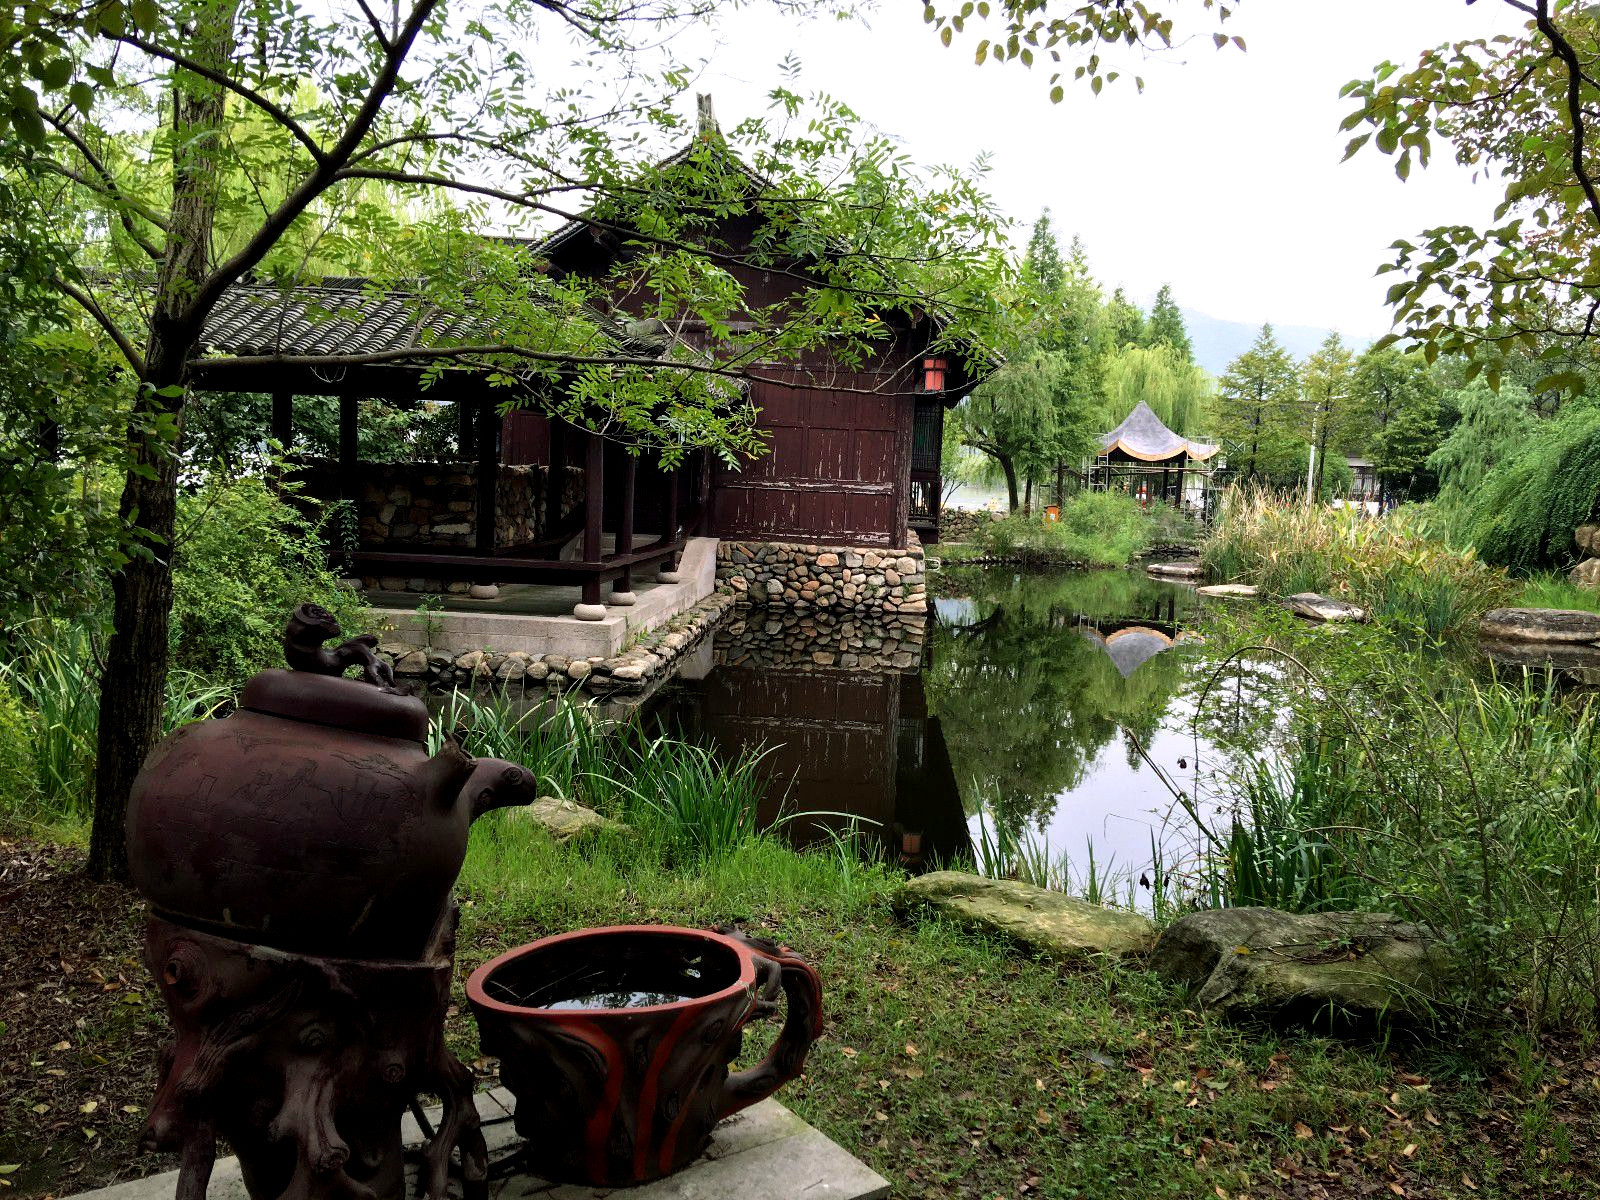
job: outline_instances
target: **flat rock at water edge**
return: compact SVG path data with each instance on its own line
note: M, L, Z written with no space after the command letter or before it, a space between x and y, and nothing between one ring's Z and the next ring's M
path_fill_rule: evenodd
M1445 998L1451 963L1446 949L1426 928L1387 914L1357 913L1295 914L1268 908L1247 907L1206 910L1183 917L1163 931L1149 964L1163 979L1199 990L1195 998L1199 1006L1239 1018L1304 1021L1336 1029L1366 1026L1394 1018L1423 1019Z
M1197 594L1204 597L1250 599L1258 598L1260 594L1258 588L1253 585L1238 583L1226 583L1214 585L1203 586L1196 589Z
M1325 623L1352 622L1360 623L1368 620L1368 613L1361 607L1344 601L1314 593L1306 592L1287 597L1281 602L1289 611L1302 618Z
M1057 960L1076 961L1102 954L1121 956L1143 954L1155 944L1158 929L1151 921L1135 913L1104 908L1060 893L1014 881L991 879L963 872L939 871L912 878L902 889L902 902L926 905L972 926L1004 935Z
M1202 573L1201 563L1192 561L1147 564L1145 569L1148 574L1168 578L1191 580L1200 578Z

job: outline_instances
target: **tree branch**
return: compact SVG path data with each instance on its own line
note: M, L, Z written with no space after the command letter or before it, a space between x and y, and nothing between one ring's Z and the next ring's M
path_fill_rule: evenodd
M1585 120L1582 105L1582 85L1585 78L1581 62L1574 47L1556 27L1549 14L1549 0L1537 0L1535 19L1537 25L1567 69L1568 79L1566 102L1572 129L1571 163L1573 172L1584 194L1591 217L1600 225L1600 193L1584 162L1585 140Z
M46 111L40 111L40 117L76 148L85 161L100 179L103 186L98 187L86 180L68 172L68 176L92 190L98 191L112 199L119 207L120 220L129 236L153 259L159 260L163 254L137 230L132 221L132 212L165 232L166 223L146 205L125 195L121 190L114 176L83 138L64 121Z
M89 314L114 342L137 376L143 378L145 370L144 360L128 338L89 293L77 287L59 276L52 280L58 290L72 299Z
M381 23L365 0L357 0L358 4L373 30L380 47L387 53L391 52L392 47Z
M113 37L151 56L168 61L188 72L205 79L241 97L264 112L302 144L319 164L325 162L326 154L300 123L286 110L260 93L224 73L208 67L181 53L149 41L133 33L124 33Z
M758 374L753 371L710 361L671 360L639 355L603 355L540 351L508 342L453 346L417 346L359 353L324 355L267 354L195 359L190 365L191 376L194 371L244 371L270 367L347 368L456 360L466 367L472 359L502 356L563 365L633 366L691 374L712 375L737 380L797 386L792 378ZM890 396L918 394L913 390L903 391L830 385L828 390L861 395Z
M336 178L342 180L365 179L415 186L431 187L485 197L553 216L664 249L688 253L723 266L759 267L763 271L812 287L820 285L815 276L771 263L755 264L748 258L652 233L574 213L542 202L538 197L549 193L517 193L440 175L415 173L378 168L346 167L336 172ZM911 301L926 309L932 298L925 293L898 292L837 282L826 284L831 290L845 294L868 296L886 301ZM863 254L862 258L871 261L871 256Z
M339 170L361 145L398 80L401 66L439 0L418 0L404 26L398 32L360 108L338 140L326 152L318 151L318 167L268 217L240 251L214 271L197 290L183 318L198 328L229 286L257 264L276 245L288 226L336 181Z

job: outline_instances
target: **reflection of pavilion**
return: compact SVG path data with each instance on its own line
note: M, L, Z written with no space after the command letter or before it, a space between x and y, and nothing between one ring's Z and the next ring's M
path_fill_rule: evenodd
M970 837L939 719L928 714L921 671L925 620L901 618L889 625L860 617L841 621L810 613L804 638L785 639L782 630L736 633L742 623L734 621L716 635L715 665L703 679L679 678L665 697L667 718L704 737L727 759L746 749L766 748L764 765L772 783L759 815L765 826L785 812L819 814L796 820L785 830L791 841L807 845L848 830L853 816L864 832L878 836L903 863L914 867L970 854ZM904 666L869 669L835 666L851 641L876 641L903 646L893 658Z
M1116 631L1107 636L1092 627L1085 627L1081 631L1086 638L1104 650L1122 677L1127 678L1152 657L1170 648L1176 642L1173 637L1159 630L1141 626L1131 626Z

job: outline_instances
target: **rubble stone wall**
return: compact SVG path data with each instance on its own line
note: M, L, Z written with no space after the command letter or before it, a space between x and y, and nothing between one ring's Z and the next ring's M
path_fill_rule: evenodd
M723 541L718 545L718 589L735 593L741 600L757 606L841 611L851 609L889 613L918 614L927 612L926 562L920 541L912 533L908 546L896 549L772 542Z

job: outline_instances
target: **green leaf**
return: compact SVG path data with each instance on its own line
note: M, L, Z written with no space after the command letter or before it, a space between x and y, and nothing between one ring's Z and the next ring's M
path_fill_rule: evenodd
M44 64L38 74L41 84L48 90L60 90L71 80L73 72L73 63L67 58L56 58Z
M81 80L72 84L68 94L73 105L86 115L91 111L94 97L93 88L87 83Z

